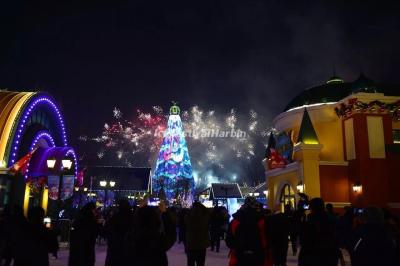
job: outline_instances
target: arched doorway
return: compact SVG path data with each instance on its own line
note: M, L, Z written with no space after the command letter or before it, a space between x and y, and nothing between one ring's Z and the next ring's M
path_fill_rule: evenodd
M291 208L295 208L296 204L296 201L295 192L289 184L286 184L282 187L280 197L281 210L283 213L284 209L284 206L288 204L289 204L293 207Z

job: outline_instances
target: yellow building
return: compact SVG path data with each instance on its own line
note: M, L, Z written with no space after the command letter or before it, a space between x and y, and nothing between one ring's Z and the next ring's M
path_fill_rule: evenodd
M337 208L352 204L359 206L364 206L372 204L394 208L400 208L400 198L393 187L400 187L399 149L400 137L400 87L377 83L361 75L355 82L344 82L340 77L333 77L324 84L307 89L293 99L285 109L273 121L273 126L277 131L285 136L290 136L291 141L281 144L278 137L276 150L288 153L286 167L270 169L270 157L263 160L268 188L270 209L278 204L284 204L291 203L294 208L299 200L299 192L303 192L311 198L321 197L327 202L331 202Z

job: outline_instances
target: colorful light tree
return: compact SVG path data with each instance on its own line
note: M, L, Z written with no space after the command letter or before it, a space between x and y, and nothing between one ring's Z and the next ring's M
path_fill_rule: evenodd
M182 122L180 116L180 108L175 104L171 107L166 132L165 130L163 140L157 160L152 182L153 186L153 194L158 196L159 198L171 201L173 198L179 201L184 205L191 204L194 191L194 181L188 149L185 138Z

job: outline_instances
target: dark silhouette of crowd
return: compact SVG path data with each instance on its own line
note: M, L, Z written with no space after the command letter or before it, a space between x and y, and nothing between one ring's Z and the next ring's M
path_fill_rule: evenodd
M287 266L287 256L289 252L298 257L298 266L345 265L345 260L350 260L353 266L370 266L374 265L391 266L400 265L400 225L398 217L386 210L375 207L359 208L348 206L343 210L338 209L318 198L313 198L307 203L300 201L296 208L289 203L285 205L279 204L271 211L267 209L253 197L247 197L239 210L231 216L225 207L219 206L210 209L198 202L194 202L190 209L185 208L167 207L163 201L157 206L148 206L146 198L133 206L126 200L119 200L116 206L100 210L91 201L82 207L75 216L71 225L69 241L69 266L95 266L96 245L102 237L107 244L106 266L163 266L168 265L167 251L176 243L183 244L188 266L205 266L207 252L221 252L221 240L225 240L226 245L229 249L229 266ZM49 255L57 258L58 244L56 230L51 226L46 226L43 222L45 211L39 207L30 208L26 218L21 207L5 207L0 217L0 265L33 266L49 266Z
M45 211L40 207L34 207L29 210L27 217L24 216L22 208L18 206L14 206L12 209L6 206L2 214L0 222L0 265L29 266L49 266L49 254L56 254L58 249L58 244L56 234L50 229L45 226L43 222Z
M291 244L293 255L296 255L299 245L298 266L345 265L344 253L348 254L352 266L365 266L380 265L391 266L400 265L400 254L399 250L400 236L400 224L397 217L382 209L375 207L360 208L346 207L344 214L340 216L334 212L333 204L325 204L321 198L314 198L305 204L301 202L295 211L290 204L285 205L282 213L281 206L276 206L273 213L263 209L262 205L257 203L254 198L249 197L241 208L233 215L233 219L230 225L226 241L227 245L231 250L229 266L256 265L262 266L271 265L287 265L287 258L289 243ZM306 212L305 207L310 210Z

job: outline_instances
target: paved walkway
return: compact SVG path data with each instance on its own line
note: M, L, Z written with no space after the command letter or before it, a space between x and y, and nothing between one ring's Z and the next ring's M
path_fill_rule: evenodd
M219 253L213 252L208 249L206 257L206 266L223 266L228 265L228 249L225 245L224 241L221 241L221 249ZM186 256L182 244L175 244L168 252L168 258L170 266L186 266ZM59 252L59 257L57 260L50 257L50 266L68 266L68 250L64 249ZM96 266L104 266L106 254L106 245L102 245L96 247ZM288 266L293 266L297 265L297 258L289 254L291 252L289 249L288 262Z

